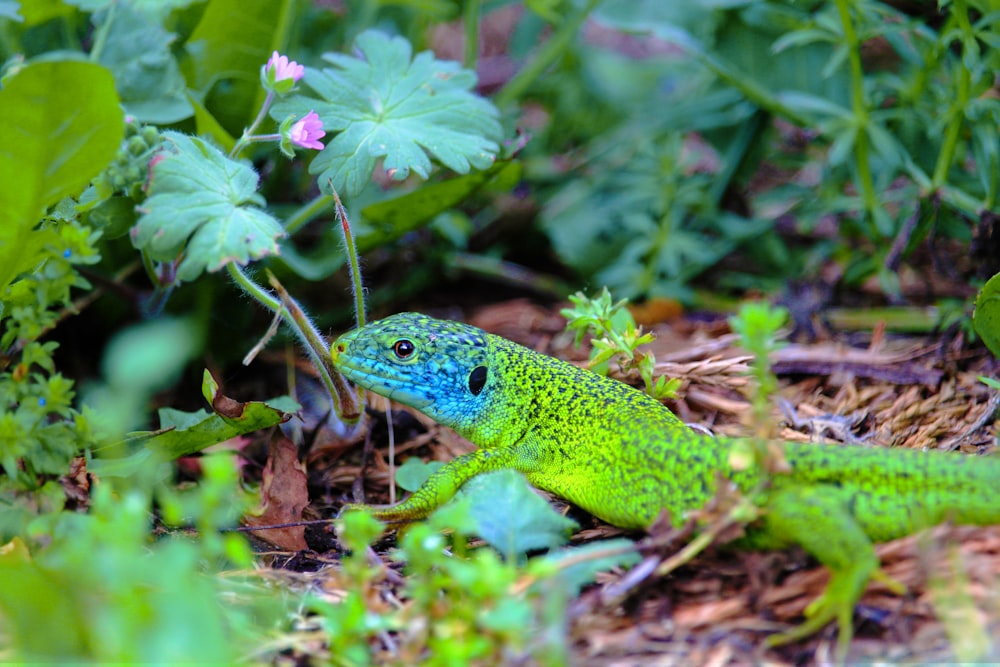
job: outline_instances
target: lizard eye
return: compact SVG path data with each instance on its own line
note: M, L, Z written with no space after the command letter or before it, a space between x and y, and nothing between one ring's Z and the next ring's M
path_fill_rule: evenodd
M401 360L408 358L415 352L415 347L413 343L406 339L400 339L394 343L392 348L396 357Z
M478 366L472 370L469 376L468 385L470 392L474 395L478 396L484 387L487 379L488 372L486 366Z

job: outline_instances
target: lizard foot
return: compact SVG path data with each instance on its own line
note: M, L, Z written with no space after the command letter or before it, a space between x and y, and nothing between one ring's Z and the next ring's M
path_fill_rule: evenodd
M853 633L852 617L855 606L869 577L882 582L894 592L905 592L905 586L886 575L881 568L874 568L870 572L865 568L857 569L833 570L827 588L821 595L808 605L804 612L806 619L803 623L788 630L766 638L765 645L771 647L782 645L800 640L817 632L831 621L836 621L838 628L838 635L836 647L836 660L839 665L844 663Z

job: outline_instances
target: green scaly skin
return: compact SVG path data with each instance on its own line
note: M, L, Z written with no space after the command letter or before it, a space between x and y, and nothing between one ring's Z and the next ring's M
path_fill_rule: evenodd
M807 622L768 641L775 645L810 635L834 619L839 623L841 656L850 640L852 611L872 576L882 576L872 542L892 540L949 519L959 524L1000 524L1000 494L992 492L1000 480L999 459L907 450L779 443L789 472L767 473L755 468L734 471L729 464L736 440L719 440L690 429L658 401L624 384L531 350L471 326L404 312L342 335L331 347L334 365L352 382L420 411L475 443L479 449L448 462L408 499L394 506L369 507L377 518L391 523L422 519L451 498L468 479L483 472L508 468L522 472L532 485L561 497L611 524L628 529L647 529L665 509L676 527L714 496L719 478L728 478L765 510L761 519L747 527L746 546L772 550L799 545L832 571L828 589L807 609Z

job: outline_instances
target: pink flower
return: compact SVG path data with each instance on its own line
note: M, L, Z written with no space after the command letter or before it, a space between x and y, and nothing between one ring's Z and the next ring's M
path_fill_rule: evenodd
M266 65L268 76L270 78L273 72L273 81L282 81L288 79L296 82L304 76L304 66L301 65L294 61L289 61L288 56L281 55L275 50Z
M327 134L322 129L322 122L314 111L311 110L308 114L292 126L289 133L289 137L294 144L301 147L319 150L323 149L324 145L318 140Z
M290 92L298 80L304 76L305 71L303 66L274 51L265 66L261 67L261 83L265 90L280 95L284 95Z

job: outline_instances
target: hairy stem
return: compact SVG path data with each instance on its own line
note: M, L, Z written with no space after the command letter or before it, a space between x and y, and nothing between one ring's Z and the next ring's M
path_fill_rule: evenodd
M320 195L301 207L288 217L284 224L284 229L290 236L307 224L317 215L324 210L334 202L334 198L330 195Z

